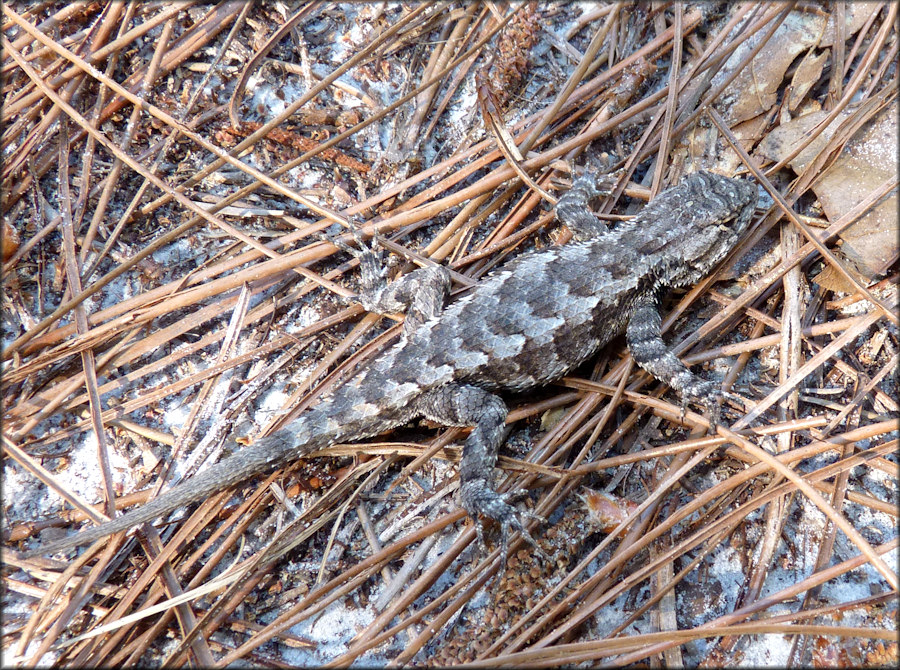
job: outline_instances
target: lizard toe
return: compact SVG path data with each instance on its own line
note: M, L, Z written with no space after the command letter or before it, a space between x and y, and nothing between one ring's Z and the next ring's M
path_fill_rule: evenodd
M711 432L715 432L720 417L721 403L723 396L720 386L714 382L695 378L682 389L682 415L683 417L689 403L694 403L703 407L708 411Z
M546 518L514 505L510 502L521 498L529 492L523 489L502 493L495 492L484 479L467 482L463 487L461 496L463 506L476 523L480 532L479 516L487 517L499 523L501 528L501 544L504 560L508 553L508 539L510 530L516 531L544 557L548 558L524 525L529 519L545 524Z

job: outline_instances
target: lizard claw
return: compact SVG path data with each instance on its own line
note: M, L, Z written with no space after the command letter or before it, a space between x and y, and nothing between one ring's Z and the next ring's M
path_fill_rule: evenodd
M357 259L361 259L367 256L377 256L379 261L382 248L378 241L379 235L375 233L368 244L357 227L350 227L349 231L352 235L358 248L354 248L343 239L341 237L339 233L333 234L325 233L322 237L328 242Z
M386 277L390 267L383 260L383 248L379 241L379 235L375 233L368 244L357 227L352 227L350 231L358 248L352 247L338 235L324 235L325 240L358 260L360 269L362 286L359 297L360 302L367 310L375 312L382 312L378 304L379 292L387 286Z
M684 419L688 404L692 402L702 406L708 410L710 427L709 431L715 433L720 417L722 400L724 395L719 385L714 382L696 379L683 388L681 394L682 419Z
M523 497L529 492L523 489L502 493L495 492L483 478L465 483L461 491L461 497L463 506L476 523L479 544L486 549L482 528L477 515L482 515L498 522L501 527L501 554L505 563L508 556L509 535L511 529L517 531L546 561L550 558L540 547L523 524L528 518L545 524L545 518L527 510L516 507L510 503Z

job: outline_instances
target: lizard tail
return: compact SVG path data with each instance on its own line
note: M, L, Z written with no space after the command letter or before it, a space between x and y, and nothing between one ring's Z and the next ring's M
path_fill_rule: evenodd
M365 403L359 404L359 392L350 391L336 396L311 409L285 428L237 450L232 455L197 474L177 484L154 499L111 520L64 538L44 544L38 548L25 554L26 558L54 553L97 541L104 537L152 520L260 474L268 473L291 461L340 441L358 439L381 432L403 421L386 421L358 410L365 408Z
M397 369L414 371L418 376L420 369L401 358L409 355L402 342L377 359L368 370L337 389L333 395L307 411L283 429L235 451L233 455L174 486L149 502L114 519L57 541L48 543L29 553L25 557L48 554L96 541L106 536L155 519L257 475L270 472L291 461L338 442L362 439L403 424L415 415L415 399L430 388L447 381L445 377L433 374L427 381L398 378Z
M145 504L111 520L68 537L47 543L37 549L26 554L26 558L38 555L51 554L96 541L104 537L152 520L191 503L205 498L253 476L270 471L300 455L291 434L286 431L280 431L243 448L224 460L181 482ZM308 452L320 448L318 444L309 445Z

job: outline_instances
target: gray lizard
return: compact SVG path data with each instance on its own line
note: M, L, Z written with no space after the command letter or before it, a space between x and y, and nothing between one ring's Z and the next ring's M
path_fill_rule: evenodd
M696 377L666 347L661 337L660 300L668 289L690 286L711 272L743 235L754 213L758 190L752 182L699 171L658 196L630 222L609 229L588 210L589 201L607 191L610 180L585 173L558 201L556 217L573 231L573 243L523 254L486 277L470 293L443 309L450 278L443 268L424 268L388 285L371 251L361 255L364 289L360 300L367 309L386 313L409 307L402 340L287 427L261 439L122 516L69 537L43 545L31 555L50 553L90 542L150 520L329 445L371 437L422 416L446 426L473 427L464 445L460 468L460 501L471 517L485 516L500 523L504 541L512 528L531 540L523 522L534 515L511 504L522 492L497 493L494 484L494 468L508 410L497 390L522 390L552 382L583 363L623 330L632 356L639 365L676 390L683 399L715 410L720 393L714 384Z

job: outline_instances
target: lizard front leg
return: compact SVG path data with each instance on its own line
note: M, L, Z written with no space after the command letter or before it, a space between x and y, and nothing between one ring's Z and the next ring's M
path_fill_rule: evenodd
M659 298L654 294L650 294L637 299L626 329L626 340L630 351L636 363L655 377L677 391L685 404L690 401L705 406L710 412L710 423L713 430L718 421L721 391L715 383L701 379L692 373L667 347L661 336L661 318L659 310Z
M401 277L394 282L388 283L386 278L387 268L383 262L376 238L369 249L360 237L356 238L361 250L355 250L336 238L331 240L335 245L359 259L361 274L361 285L358 300L366 310L378 313L405 312L404 333L408 335L426 320L440 315L449 295L450 285L450 276L447 270L440 266L420 268Z
M532 518L543 522L543 518L514 506L509 502L524 495L525 491L498 493L494 485L494 469L497 458L497 451L503 439L505 422L508 411L504 401L498 396L476 386L461 384L448 384L428 392L419 399L416 409L425 417L445 425L474 427L464 445L460 468L460 503L475 521L479 539L483 543L482 531L477 519L479 514L496 520L501 526L501 540L503 556L507 551L509 529L514 529L533 545L537 546L523 524L523 518Z
M608 234L608 227L589 209L589 203L595 198L611 194L616 181L616 174L598 174L588 167L582 175L574 179L571 189L562 194L556 206L556 218L570 229L576 241L583 241L596 238Z

